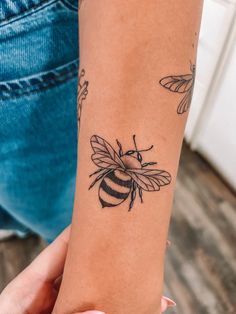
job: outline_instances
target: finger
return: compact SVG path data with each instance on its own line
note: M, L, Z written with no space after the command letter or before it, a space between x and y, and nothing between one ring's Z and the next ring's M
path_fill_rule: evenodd
M26 288L26 284L30 282L31 289L38 287L39 283L53 281L60 276L61 276L65 260L67 249L67 245L69 238L70 231L70 227L68 227L59 235L57 239L42 252L32 263L11 282L4 290L10 290L14 291L24 284L23 287ZM22 288L19 290L22 291Z
M161 300L161 309L162 313L166 311L167 309L167 308L171 307L176 306L176 303L172 300L171 299L164 296L163 296ZM85 312L78 312L73 314L104 314L104 312L96 311L87 311Z
M70 234L70 227L68 227L57 237L55 241L46 248L25 270L24 273L31 277L31 281L38 280L43 281L52 282L58 278L62 274L64 266L66 256L67 252L67 248Z
M171 299L164 296L163 296L161 300L161 311L162 313L166 311L167 309L167 308L176 306L176 303L172 300Z
M82 312L72 313L75 314L106 314L104 312L98 311L85 311L87 312Z
M62 281L62 275L60 276L55 280L53 284L53 288L57 291L59 291Z
M68 240L69 240L70 228L68 227L61 235L38 256L35 260L6 287L1 294L0 299L1 312L5 307L9 313L13 313L14 307L20 307L22 312L29 308L29 303L36 303L44 299L44 304L42 308L49 308L54 304L55 298L57 293L55 289L52 289L52 285L55 279L59 277L62 273L66 256Z

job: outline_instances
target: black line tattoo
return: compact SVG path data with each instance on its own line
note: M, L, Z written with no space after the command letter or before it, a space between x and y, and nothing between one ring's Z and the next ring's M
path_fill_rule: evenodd
M93 152L91 158L94 163L99 169L90 175L90 177L99 174L91 184L89 187L90 190L97 182L101 181L98 192L99 201L103 207L113 207L121 204L130 196L129 212L133 206L136 196L137 189L141 202L143 202L143 191L147 191L151 192L155 191L159 191L161 187L170 184L171 180L171 176L166 170L151 169L146 167L158 164L155 162L144 162L141 153L152 149L153 145L146 149L138 149L137 147L135 134L133 136L134 148L124 153L121 144L117 139L118 150L118 154L108 142L99 136L93 135L90 140L91 145Z
M186 112L189 108L191 103L193 92L195 80L196 67L195 65L191 63L190 67L191 73L183 75L181 75L173 76L173 75L162 78L159 82L162 86L172 92L180 93L185 94L178 106L177 111L178 114L182 114Z
M86 80L84 80L85 72L85 71L86 70L82 69L79 75L78 82L78 87L77 104L77 112L78 122L80 122L82 113L82 106L83 102L86 98L88 94L88 88L89 82Z

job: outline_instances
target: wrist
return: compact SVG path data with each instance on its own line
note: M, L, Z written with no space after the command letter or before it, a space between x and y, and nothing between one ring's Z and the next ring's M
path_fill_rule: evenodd
M77 254L76 257L71 253L69 253L63 280L62 285L55 309L57 314L67 314L75 310L83 311L91 309L98 309L107 313L117 314L146 313L160 313L160 302L162 293L163 277L163 258L155 252L150 252L150 248L146 247L145 249L134 245L128 249L123 245L115 245L104 240L102 244L87 248L87 250L79 250L84 254Z

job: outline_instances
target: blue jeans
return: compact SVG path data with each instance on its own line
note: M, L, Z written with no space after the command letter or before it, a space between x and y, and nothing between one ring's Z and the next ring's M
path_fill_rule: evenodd
M78 7L77 0L0 0L0 229L16 229L24 232L33 231L50 241L54 239L62 229L70 223L74 196L77 153L77 125L76 110L77 76L79 63L78 50Z

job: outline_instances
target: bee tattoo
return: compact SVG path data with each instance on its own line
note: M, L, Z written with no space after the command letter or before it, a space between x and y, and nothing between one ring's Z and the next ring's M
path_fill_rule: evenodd
M85 74L85 70L83 69L82 69L79 75L78 82L78 87L77 104L77 112L78 122L80 122L81 118L82 110L82 106L83 102L86 98L88 94L88 87L89 83L88 81L84 79Z
M183 75L172 76L168 76L161 79L159 82L162 86L172 92L181 93L181 94L185 94L178 106L177 111L178 114L182 114L186 112L189 108L191 103L195 81L196 67L195 65L191 64L190 67L191 73Z
M159 191L161 187L170 184L171 180L171 176L167 171L150 168L145 168L157 164L156 162L143 162L141 152L146 152L152 150L153 145L146 149L138 149L137 147L135 135L133 135L134 149L128 150L127 152L123 152L122 146L120 142L116 140L118 147L118 154L108 142L99 136L93 135L90 140L91 145L93 152L91 158L94 163L99 169L90 175L90 177L97 175L96 179L91 184L89 187L90 190L99 180L100 184L98 192L98 196L102 207L112 207L122 204L130 195L129 212L132 208L136 197L136 191L138 191L141 202L143 202L143 196L142 198L143 191Z

